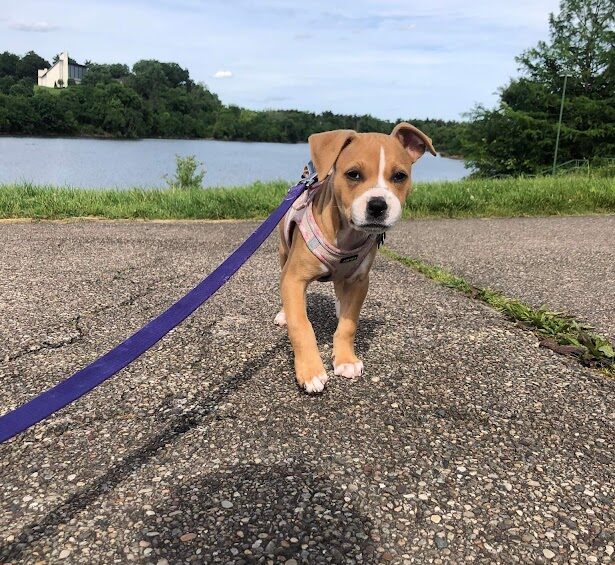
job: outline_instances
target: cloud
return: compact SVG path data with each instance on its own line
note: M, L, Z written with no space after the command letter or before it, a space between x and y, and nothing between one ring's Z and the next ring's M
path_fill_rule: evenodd
M46 32L53 31L58 29L57 25L50 24L44 20L39 22L30 23L18 22L13 22L9 24L9 28L19 31L32 32Z
M230 78L234 75L231 71L223 70L218 70L213 76L213 78L217 78L219 79L226 78Z

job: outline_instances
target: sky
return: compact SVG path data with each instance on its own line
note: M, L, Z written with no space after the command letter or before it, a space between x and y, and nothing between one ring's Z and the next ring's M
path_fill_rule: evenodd
M254 109L277 108L356 114L371 114L383 119L414 118L458 119L478 103L494 106L498 89L519 73L514 57L548 36L548 14L558 10L559 0L436 0L416 2L405 0L311 0L302 2L279 0L0 0L0 49L22 54L32 49L49 60L63 49L79 62L124 63L131 65L142 58L176 62L188 69L193 80L206 84L225 103Z

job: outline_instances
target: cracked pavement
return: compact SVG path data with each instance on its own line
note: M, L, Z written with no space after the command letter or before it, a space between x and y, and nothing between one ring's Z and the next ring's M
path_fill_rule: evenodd
M0 563L418 563L610 563L615 545L613 380L539 347L533 337L482 304L440 286L381 256L377 259L358 334L358 351L366 365L366 376L355 381L332 377L323 396L309 396L298 391L292 376L292 358L286 332L272 323L278 307L277 241L273 236L246 266L200 310L129 367L80 400L0 447ZM17 406L110 349L194 286L255 228L256 223L154 222L0 223L0 405L3 411ZM330 374L331 338L336 325L331 285L318 284L309 290L309 312ZM413 254L400 235L416 226L405 223L389 240L400 253Z
M615 286L615 215L558 217L422 220L402 223L387 241L391 248L399 252L449 269L477 286L494 288L511 297L525 301L535 308L546 305L553 310L566 312L594 326L602 334L615 342L615 301L613 297Z

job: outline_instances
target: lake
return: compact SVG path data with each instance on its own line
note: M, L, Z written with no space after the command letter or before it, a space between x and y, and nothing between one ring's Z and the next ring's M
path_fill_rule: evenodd
M118 140L76 138L48 138L0 137L0 183L27 181L34 183L85 188L126 188L139 186L149 188L165 186L164 175L173 175L175 168L175 155L185 156L195 154L198 160L204 162L207 171L204 186L234 186L247 184L257 180L266 181L280 179L292 181L299 177L309 157L308 144L296 144L232 142L209 140L168 140L164 139ZM413 167L413 181L457 180L468 174L463 161L427 155Z

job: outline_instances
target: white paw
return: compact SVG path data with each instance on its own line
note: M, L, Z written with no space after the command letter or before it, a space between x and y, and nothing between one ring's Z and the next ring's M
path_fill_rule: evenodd
M362 376L364 368L362 361L358 361L354 363L345 363L338 365L334 366L334 375L340 375L347 378L354 378Z
M287 325L286 316L284 310L280 310L275 317L274 322L277 326L283 327Z
M325 387L326 382L328 381L328 377L326 373L313 377L311 380L304 382L304 387L307 393L318 393L323 391Z

